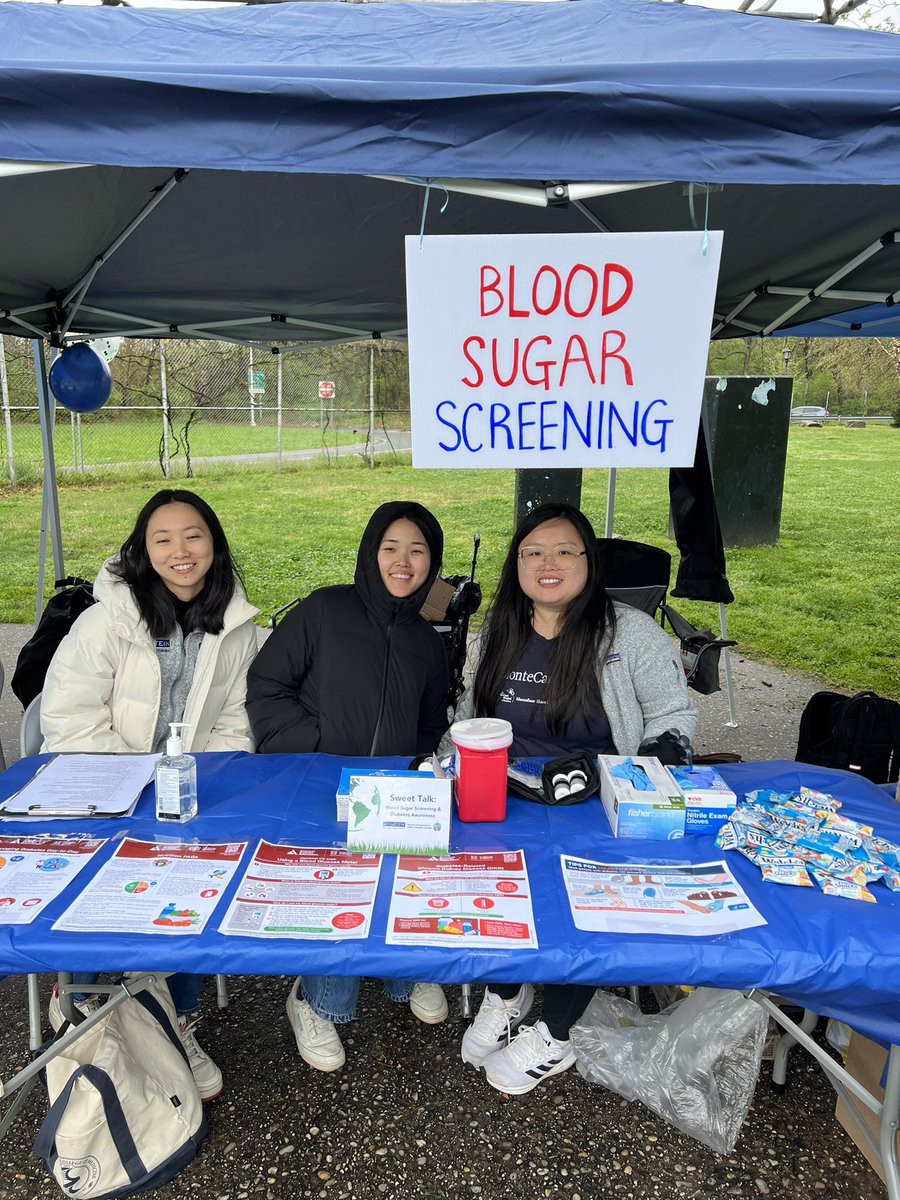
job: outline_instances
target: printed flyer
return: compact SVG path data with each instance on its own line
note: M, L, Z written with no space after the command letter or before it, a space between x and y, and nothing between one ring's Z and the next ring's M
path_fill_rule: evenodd
M658 933L694 936L709 936L767 924L723 861L680 865L660 864L600 863L563 854L561 858L562 871L573 919L577 928L588 931L615 933Z
M220 900L239 864L247 843L208 844L200 843L152 843L126 838L79 896L53 925L53 929L77 932L101 932L160 933L177 935L201 933Z
M92 839L84 837L62 838L51 836L0 837L0 924L28 924L65 888L105 843L105 839Z
M538 946L525 858L521 850L512 851L458 854L442 858L401 855L397 861L388 917L387 945L445 945L457 939L465 939L472 949L530 949Z
M219 930L222 934L266 938L280 937L335 940L367 937L381 868L381 855L367 853L356 854L340 849L291 846L261 841L240 883Z

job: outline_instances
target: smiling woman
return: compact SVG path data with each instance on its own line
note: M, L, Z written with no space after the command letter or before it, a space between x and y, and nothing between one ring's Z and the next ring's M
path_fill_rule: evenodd
M193 492L168 489L157 493L145 504L121 550L102 567L94 586L95 605L82 614L58 649L47 672L41 706L41 723L46 749L106 753L139 753L163 750L170 721L186 722L185 750L251 750L253 746L245 705L247 671L257 649L253 617L257 611L248 604L221 523L209 505Z
M260 753L321 752L342 755L416 755L433 752L447 726L448 676L442 639L419 613L441 566L443 531L431 512L415 502L383 503L371 516L360 542L353 584L316 589L288 615L265 644L249 675L248 706ZM344 1065L345 1053L335 1026L354 1019L360 980L350 977L306 975L296 980L286 1004L300 1057L316 1070L333 1071ZM439 985L408 980L385 980L385 988L392 1001L409 1004L414 1016L426 1023L439 1023L449 1015L446 1000Z
M163 750L170 722L185 722L184 749L199 751L253 750L245 703L247 671L256 651L255 610L247 601L222 526L210 505L190 491L166 489L146 502L118 555L106 561L94 585L95 604L84 612L61 642L47 672L40 705L45 750L103 753L139 753ZM222 1090L222 1073L192 1034L204 976L177 974L168 980L181 1036L201 1098L210 1100ZM50 1007L50 1021L57 1030L63 1022L57 997ZM95 974L75 975L77 985L96 982ZM97 1003L91 998L75 998L82 1011Z

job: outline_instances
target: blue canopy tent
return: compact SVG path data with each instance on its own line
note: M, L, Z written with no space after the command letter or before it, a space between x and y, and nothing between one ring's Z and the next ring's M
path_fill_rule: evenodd
M0 3L0 331L62 343L74 334L225 338L261 342L403 336L406 323L402 235L724 228L725 238L713 336L762 333L848 307L841 283L888 300L900 293L900 39L887 35L630 0L571 0L567 3L283 4L190 12ZM64 574L50 440L45 436L48 519L58 576ZM51 397L44 386L42 412L48 430Z
M197 12L66 8L10 3L0 6L0 158L14 171L56 164L90 164L9 176L0 187L0 329L15 333L118 333L338 338L402 332L406 324L401 236L421 228L427 181L433 185L425 226L427 233L679 229L705 224L726 231L714 334L759 333L847 309L845 284L887 302L900 287L900 256L894 231L900 198L900 44L893 35L784 22L634 0L574 0L543 4L282 4Z
M900 305L872 304L775 331L776 335L804 337L900 337Z

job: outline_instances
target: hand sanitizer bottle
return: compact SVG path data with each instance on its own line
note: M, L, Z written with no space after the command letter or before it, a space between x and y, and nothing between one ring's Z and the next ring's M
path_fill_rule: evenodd
M171 821L186 822L197 815L196 759L183 751L180 729L187 727L183 722L172 722L170 726L170 735L167 741L166 754L159 759L155 771L156 815L157 821Z

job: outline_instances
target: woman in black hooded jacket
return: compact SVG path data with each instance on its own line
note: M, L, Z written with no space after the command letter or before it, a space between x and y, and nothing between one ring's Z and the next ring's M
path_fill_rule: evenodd
M353 584L316 589L285 618L261 649L248 675L247 707L259 753L321 752L342 755L415 755L433 752L447 727L448 670L441 638L418 613L441 567L443 531L431 513L415 502L393 502L381 505L370 518L360 544ZM318 1070L336 1070L346 1057L334 1024L353 1020L360 980L334 976L306 976L296 980L286 1005L301 1057ZM440 986L401 980L385 980L387 994L396 1002L409 1002L414 1015L429 1024L445 1020L448 1006Z

